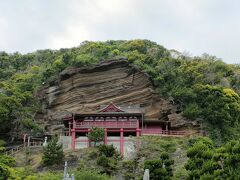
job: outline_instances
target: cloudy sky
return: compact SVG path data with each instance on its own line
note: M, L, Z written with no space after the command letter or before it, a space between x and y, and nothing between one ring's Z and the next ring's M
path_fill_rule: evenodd
M5 51L11 53L17 51L22 53L26 53L34 51L38 49L56 49L77 46L84 40L101 41L110 40L148 39L156 42L164 46L169 49L175 49L182 52L184 51L194 55L200 55L205 52L223 59L223 61L230 63L240 63L240 0L0 0L0 51Z

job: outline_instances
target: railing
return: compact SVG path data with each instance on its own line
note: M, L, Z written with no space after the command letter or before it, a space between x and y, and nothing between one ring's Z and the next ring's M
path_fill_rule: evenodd
M27 142L24 144L19 145L14 147L10 149L5 152L6 155L10 155L12 156L21 150L26 147L31 148L38 147L42 147L43 143L40 141L36 141L31 142L27 143Z
M177 135L175 136L179 135L180 136L187 135L186 131L175 131L169 130L153 129L142 129L142 134L145 135Z
M62 135L67 136L71 136L71 128L69 131L69 128L66 128L62 130Z
M29 142L29 148L30 147L40 147L44 144L43 143L42 141L31 141L33 142ZM28 146L28 145L27 141L25 146Z
M95 127L106 128L137 128L137 121L82 121L84 122L76 123L76 128L82 129Z
M16 146L5 152L6 155L13 155L24 148L24 145L23 144L21 145Z

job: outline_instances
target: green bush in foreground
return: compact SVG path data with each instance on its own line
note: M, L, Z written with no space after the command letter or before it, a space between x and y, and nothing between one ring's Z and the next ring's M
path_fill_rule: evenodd
M121 158L119 154L116 150L114 146L112 145L102 145L98 146L98 153L97 164L99 168L101 173L105 173L109 175L114 175L118 169L119 168L119 164L118 162Z
M240 179L240 140L235 140L231 141L219 147L214 146L212 141L208 138L199 138L191 145L187 152L189 159L185 167L188 171L188 178L191 179L225 179L223 178L230 179Z
M90 140L94 142L94 146L96 146L97 143L103 141L104 137L104 129L96 127L93 127L89 133L88 132L87 136Z
M101 155L105 155L107 157L113 157L113 156L118 154L114 146L112 145L100 145L98 148L98 150L100 154Z
M112 178L104 174L99 174L98 172L85 170L83 171L78 171L74 173L74 176L76 180L111 180Z
M144 164L144 169L149 169L150 173L150 179L153 180L170 180L173 175L172 168L173 163L174 165L174 161L170 159L168 153L162 153L159 159L149 160L145 161Z
M54 165L57 164L62 163L64 156L62 145L58 144L57 139L55 136L47 145L48 146L44 147L43 158L42 156L43 165L48 166Z
M29 167L25 167L27 168L17 168L13 169L13 167L10 171L10 175L6 177L1 177L0 175L0 180L6 180L4 179L11 180L59 180L63 178L63 171L47 172L35 172ZM96 171L84 170L78 170L80 171L76 171L70 172L70 174L74 174L75 180L108 180L112 179L112 178L104 174L100 174L100 173Z
M15 160L11 157L4 154L5 149L4 147L0 147L0 180L4 179L2 180L9 179L14 173L14 169L12 168L15 164Z

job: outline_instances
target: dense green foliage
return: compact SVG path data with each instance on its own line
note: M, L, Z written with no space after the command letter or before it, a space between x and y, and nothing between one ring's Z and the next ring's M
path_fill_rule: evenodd
M172 168L173 163L174 165L174 161L170 159L169 154L167 153L162 153L159 158L159 159L152 160L148 160L144 162L144 169L149 169L150 175L150 179L155 180L170 180L173 175Z
M47 166L54 165L61 163L63 163L64 154L63 151L62 144L58 144L58 139L56 138L52 138L48 144L43 149L43 158L42 156L43 165Z
M214 86L206 85L195 85L193 90L196 94L196 99L191 101L192 106L188 106L183 113L188 113L188 116L192 115L197 117L201 117L203 120L207 120L204 124L209 125L204 128L207 129L213 139L214 138L219 143L223 140L231 139L235 137L239 137L239 132L240 112L239 114L240 106L240 99L239 95L230 88L226 88Z
M15 160L11 157L7 155L4 154L5 149L4 147L0 147L0 180L4 180L12 177L14 171L12 167L15 165Z
M22 168L15 168L13 172L11 177L8 179L15 180L58 180L62 178L63 176L62 172L49 172L37 173L33 171L30 167L26 167Z
M105 173L110 175L114 175L116 172L118 168L118 162L121 158L119 154L116 150L114 146L112 145L100 145L98 148L97 165L101 168L99 168L101 173Z
M118 154L116 151L115 147L112 145L100 145L98 148L100 156L101 155L103 155L107 157L113 157L113 156Z
M88 132L87 137L93 142L94 142L95 147L96 145L96 143L101 142L103 141L104 137L104 129L96 127L93 127L89 133Z
M108 176L104 174L101 174L95 171L86 170L82 171L81 170L79 171L74 172L74 176L76 180L110 180L113 179Z
M31 168L27 167L23 168L17 168L13 169L12 167L10 175L8 177L4 179L0 176L0 179L3 180L8 179L9 180L58 180L63 178L63 171L58 171L52 172L46 171L48 172L37 172L39 173L34 172ZM74 178L77 180L108 180L113 179L108 176L107 175L101 174L95 171L86 170L82 171L81 170L77 171L75 170L70 173L74 174Z
M34 116L37 111L40 111L40 106L34 95L39 87L48 82L58 77L58 73L69 66L75 66L79 67L91 65L107 59L113 59L126 58L132 63L136 65L142 70L148 73L160 96L167 98L179 106L179 111L189 119L201 121L204 127L208 127L207 131L211 130L210 135L214 138L218 137L220 143L224 140L234 137L238 137L239 121L240 107L239 109L240 77L240 70L239 65L228 65L215 57L204 54L203 56L191 58L175 51L170 51L155 43L147 40L133 40L129 41L82 42L79 47L67 49L53 50L41 50L31 53L23 55L18 53L10 54L3 52L0 53L0 114L1 132L25 132L33 134L42 133L44 129L34 121Z
M185 144L187 143L187 139L166 137L148 136L144 137L140 137L141 143L144 143L139 150L139 152L137 155L131 154L128 160L121 158L121 157L115 147L111 145L101 145L99 146L72 152L65 152L65 157L64 159L68 161L69 165L69 172L70 174L74 173L75 179L86 179L101 180L114 179L119 176L123 176L127 179L132 179L139 178L139 179L143 176L144 168L144 162L148 160L150 161L156 158L160 158L160 155L165 152L169 153L170 157L174 157L175 164L179 158L183 166L184 162L179 157L175 157L172 155L176 150L180 148L184 149ZM35 154L40 152L32 150L32 153L27 152L30 165L23 168L17 168L11 167L11 178L20 180L25 179L33 180L38 179L61 179L63 175L62 165L65 164L61 161L58 162L58 167L54 166L49 166L42 171L44 172L39 172L39 169L42 169L41 158L41 153L36 157ZM19 165L22 160L18 159L24 152L17 155L17 162ZM77 163L79 164L77 169L75 169ZM34 156L36 158L37 159L33 160ZM177 167L172 166L173 169Z
M113 145L99 145L99 146L88 149L81 158L79 162L79 165L77 169L80 172L85 172L83 171L90 172L95 172L95 174L102 175L107 178L108 177L116 175L119 171L120 165L122 158L118 152Z
M59 180L63 178L63 173L62 171L56 172L50 172L38 173L34 172L30 169L20 168L16 168L13 176L10 178L8 179L17 180ZM73 171L72 174L74 174L74 178L77 180L110 180L111 178L106 175L100 174L94 171L84 170L86 171Z
M187 152L189 159L185 166L189 173L188 179L225 179L223 178L230 179L240 179L240 141L233 140L217 148L214 145L213 141L206 137L204 138L200 138L193 142Z
M141 136L141 138L133 140L135 145L135 149L137 149L136 153L132 153L128 154L128 159L124 159L121 164L121 174L127 179L135 179L137 176L140 180L144 173L144 168L146 168L146 162L149 162L149 166L155 166L149 171L154 173L153 176L159 176L156 174L167 175L163 178L169 179L170 176L172 180L173 179L179 179L178 177L182 178L183 173L181 172L186 172L184 165L187 160L186 154L186 150L188 142L187 138L166 137L154 136ZM165 169L163 162L168 161L169 168ZM158 169L155 174L154 168ZM174 165L172 161L172 160L174 160ZM178 175L179 176L175 176L175 174ZM156 166L154 165L156 162ZM168 171L170 172L165 172Z

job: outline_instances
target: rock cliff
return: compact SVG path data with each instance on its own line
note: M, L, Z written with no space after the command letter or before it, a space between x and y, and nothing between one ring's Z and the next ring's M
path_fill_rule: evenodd
M177 110L177 107L170 102L161 98L154 92L154 88L147 74L141 71L136 67L125 60L117 60L107 61L97 65L79 68L70 67L61 72L58 79L42 87L37 94L42 104L42 114L38 114L36 118L40 121L45 123L50 133L61 127L61 118L69 113L94 112L101 105L112 102L117 105L138 104L144 108L145 120L154 120L171 121L171 128L180 128L189 126L189 121L182 117Z

